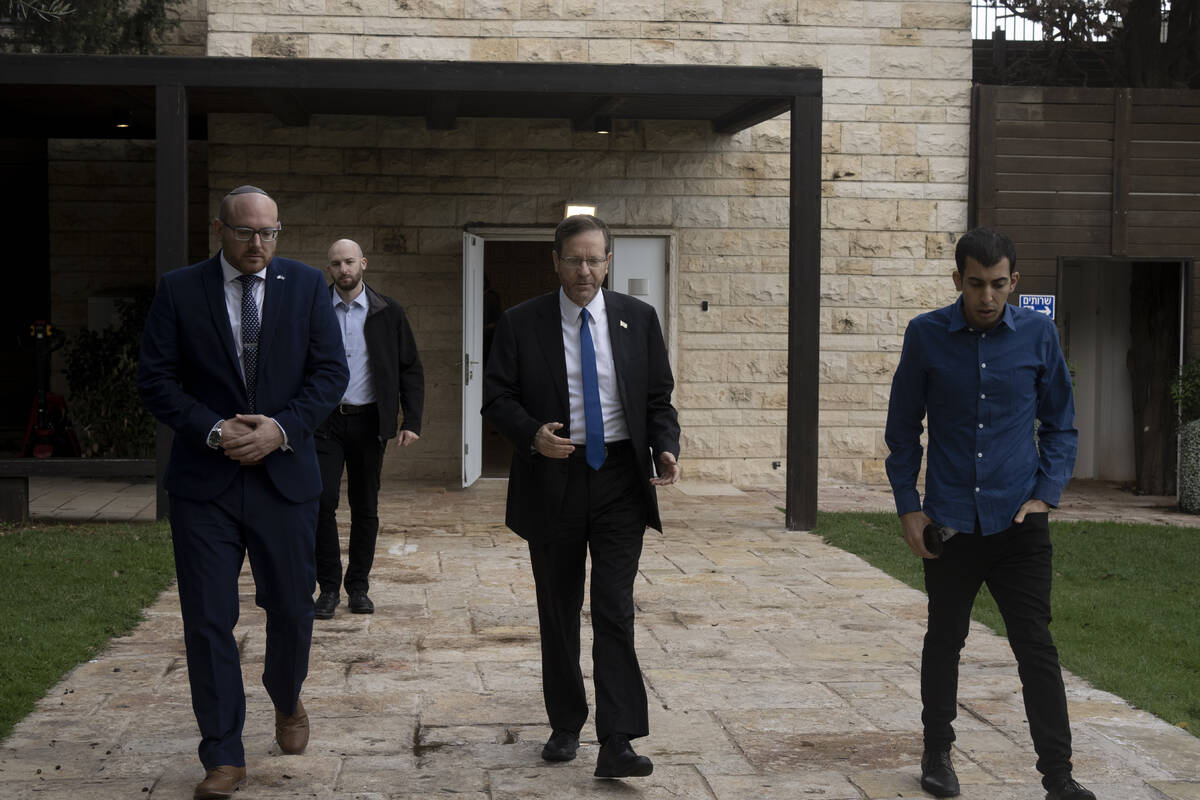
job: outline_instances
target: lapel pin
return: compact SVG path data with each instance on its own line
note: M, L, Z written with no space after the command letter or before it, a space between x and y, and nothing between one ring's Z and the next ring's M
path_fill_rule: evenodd
M275 276L277 280L285 280L285 276L281 274L278 274Z
M628 328L627 324L624 320L620 320L619 323L620 327L624 328Z

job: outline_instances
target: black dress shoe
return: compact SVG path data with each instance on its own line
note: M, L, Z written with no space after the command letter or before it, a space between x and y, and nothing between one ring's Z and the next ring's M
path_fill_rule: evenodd
M1045 800L1096 800L1096 795L1071 778L1067 777L1051 783L1047 788L1048 790Z
M555 730L547 741L542 750L541 756L544 760L554 762L563 762L570 761L576 758L579 741L577 734L564 730Z
M953 797L959 795L960 791L959 782L951 764L949 749L941 751L934 751L926 750L922 756L920 785L927 792L937 797Z
M322 590L314 605L314 614L315 618L325 620L333 618L335 610L340 601L340 597L339 592L335 590L331 591Z
M601 778L646 777L653 772L653 764L649 758L637 754L631 746L627 736L620 734L611 734L601 746L594 775Z
M350 593L348 605L350 612L358 614L370 614L374 612L374 606L372 602L365 591L356 591Z

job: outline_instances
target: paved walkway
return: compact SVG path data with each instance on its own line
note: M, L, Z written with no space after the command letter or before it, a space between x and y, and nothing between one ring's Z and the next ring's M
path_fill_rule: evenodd
M578 761L548 765L537 755L547 734L540 694L536 609L526 550L503 526L504 481L484 481L466 492L424 486L389 489L381 501L382 529L372 587L376 615L339 615L317 625L304 699L313 721L312 741L303 756L280 756L273 741L273 712L260 682L264 616L254 605L248 570L243 579L243 617L238 629L249 701L245 738L250 779L236 797L354 800L538 800L542 798L683 798L699 800L852 800L924 796L917 783L920 746L918 666L924 616L924 596L811 535L784 531L777 494L684 484L662 492L667 535L648 534L637 589L639 650L650 696L651 734L638 748L656 761L652 777L602 782L591 777L597 746L589 723ZM148 620L97 659L70 673L0 747L0 797L74 800L187 797L200 777L176 597L170 589L148 610ZM1200 740L1068 675L1077 775L1105 800L1200 800ZM1011 654L1004 641L976 625L964 654L957 764L966 800L1042 799ZM1169 510L1169 499L1135 498L1104 485L1081 485L1065 500L1063 517L1192 521ZM822 491L823 508L887 508L888 494L859 488ZM55 515L60 485L34 497L34 513Z

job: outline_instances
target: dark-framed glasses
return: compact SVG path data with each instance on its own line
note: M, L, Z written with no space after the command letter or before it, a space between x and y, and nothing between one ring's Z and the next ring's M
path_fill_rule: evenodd
M221 224L232 232L235 239L239 241L250 241L256 234L265 242L275 241L281 233L281 227L257 229L246 227L238 227L232 226L223 220L221 220Z
M583 258L570 256L572 257L560 257L558 262L569 269L577 269L581 267L586 267L592 269L597 269L603 266L608 262L609 256L598 258Z

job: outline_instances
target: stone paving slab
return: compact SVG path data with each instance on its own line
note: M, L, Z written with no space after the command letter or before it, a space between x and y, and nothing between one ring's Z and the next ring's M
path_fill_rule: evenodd
M650 778L607 782L591 777L598 746L589 723L576 762L547 765L538 755L548 731L541 699L536 605L524 543L503 528L504 481L483 481L465 492L426 486L387 487L379 504L382 523L372 589L376 615L350 615L343 604L332 621L317 621L305 701L314 725L309 749L303 756L281 756L273 740L272 709L261 684L265 616L254 605L249 568L243 575L239 636L248 708L245 738L250 779L236 797L338 800L537 800L545 798L692 798L700 800L851 800L920 797L919 649L924 625L924 596L809 534L783 531L778 494L706 487L661 492L666 535L648 534L637 587L639 651L650 697L651 735L637 744L657 765ZM123 798L187 798L202 773L194 754L199 739L191 711L176 594L169 588L136 630L66 676L0 746L0 797L75 800ZM1200 740L1067 674L1079 777L1106 800L1200 800ZM956 759L966 800L1041 800L1012 654L1002 639L974 624L963 658ZM1085 518L1190 521L1156 501L1118 506L1111 486L1065 498ZM856 488L822 495L822 507L888 508L888 493ZM56 502L82 509L81 495L59 485L42 493ZM585 627L583 652L592 646Z

